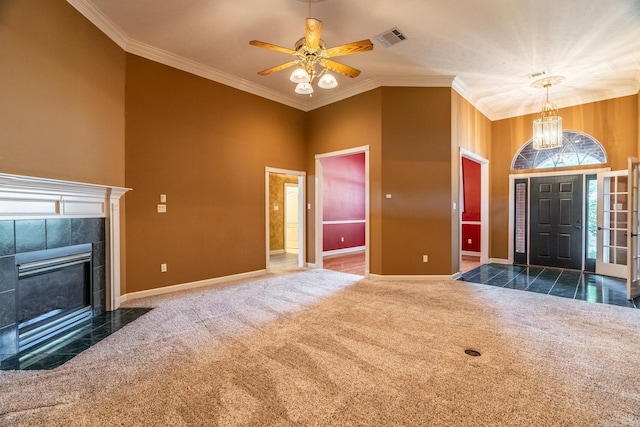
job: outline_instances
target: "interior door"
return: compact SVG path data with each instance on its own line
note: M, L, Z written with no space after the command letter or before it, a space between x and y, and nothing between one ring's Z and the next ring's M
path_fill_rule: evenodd
M640 184L640 159L630 157L628 161L629 195L628 224L628 241L627 278L627 298L631 299L640 295L640 258L638 236L639 228L640 196L639 192Z
M285 225L285 252L290 253L298 253L299 245L299 222L298 218L299 214L299 190L297 184L287 184L285 186L285 198L284 205L285 213L284 217Z
M530 249L529 260L530 264L574 269L582 269L582 258L583 175L568 175L563 176L535 177L531 178L530 193Z
M628 170L604 172L598 174L598 194L602 196L598 198L597 209L598 210L596 274L622 278L627 278L628 253L627 248L628 208Z

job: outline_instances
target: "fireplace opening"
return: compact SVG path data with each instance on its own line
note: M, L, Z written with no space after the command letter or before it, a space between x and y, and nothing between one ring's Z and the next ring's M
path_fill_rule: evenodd
M93 317L92 247L91 243L16 254L15 259L18 279L17 286L18 350L23 351L53 338Z

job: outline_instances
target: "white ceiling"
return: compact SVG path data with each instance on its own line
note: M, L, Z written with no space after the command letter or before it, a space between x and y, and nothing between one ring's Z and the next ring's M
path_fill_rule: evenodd
M544 70L548 76L562 75L566 80L550 89L550 100L563 107L639 93L640 89L640 0L312 0L310 5L307 0L67 0L126 51L307 111L379 86L452 86L489 118L495 120L536 112L544 102L544 89L532 88L530 74ZM288 80L290 69L261 77L256 72L293 60L291 55L248 45L254 39L294 49L295 41L304 36L310 6L312 16L324 22L321 37L329 47L369 38L374 44L373 51L335 58L340 62L362 70L362 74L354 79L338 76L339 88L329 91L317 88L312 97L293 93L294 85ZM408 39L386 49L374 37L396 26Z

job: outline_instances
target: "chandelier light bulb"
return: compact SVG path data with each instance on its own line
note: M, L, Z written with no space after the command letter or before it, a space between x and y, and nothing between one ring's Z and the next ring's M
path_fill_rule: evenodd
M300 67L296 69L295 69L290 76L290 80L295 83L309 83L310 81L310 77L306 70Z

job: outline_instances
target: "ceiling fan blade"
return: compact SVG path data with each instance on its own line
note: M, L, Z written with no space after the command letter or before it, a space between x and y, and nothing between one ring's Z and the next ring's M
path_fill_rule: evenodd
M264 42L256 40L253 40L248 43L251 45L277 51L290 54L295 54L296 52L297 51L291 49Z
M322 26L322 21L318 20L314 18L306 18L306 33L305 37L306 43L307 48L312 51L318 48L320 41L320 37Z
M353 54L355 53L369 51L373 49L373 43L368 39L363 40L346 44L330 48L326 50L326 55L329 57L335 57Z
M322 61L321 65L331 70L352 78L357 77L361 72L361 71L349 66L327 59Z
M258 72L258 74L264 76L287 68L293 66L297 64L296 60L283 64Z

